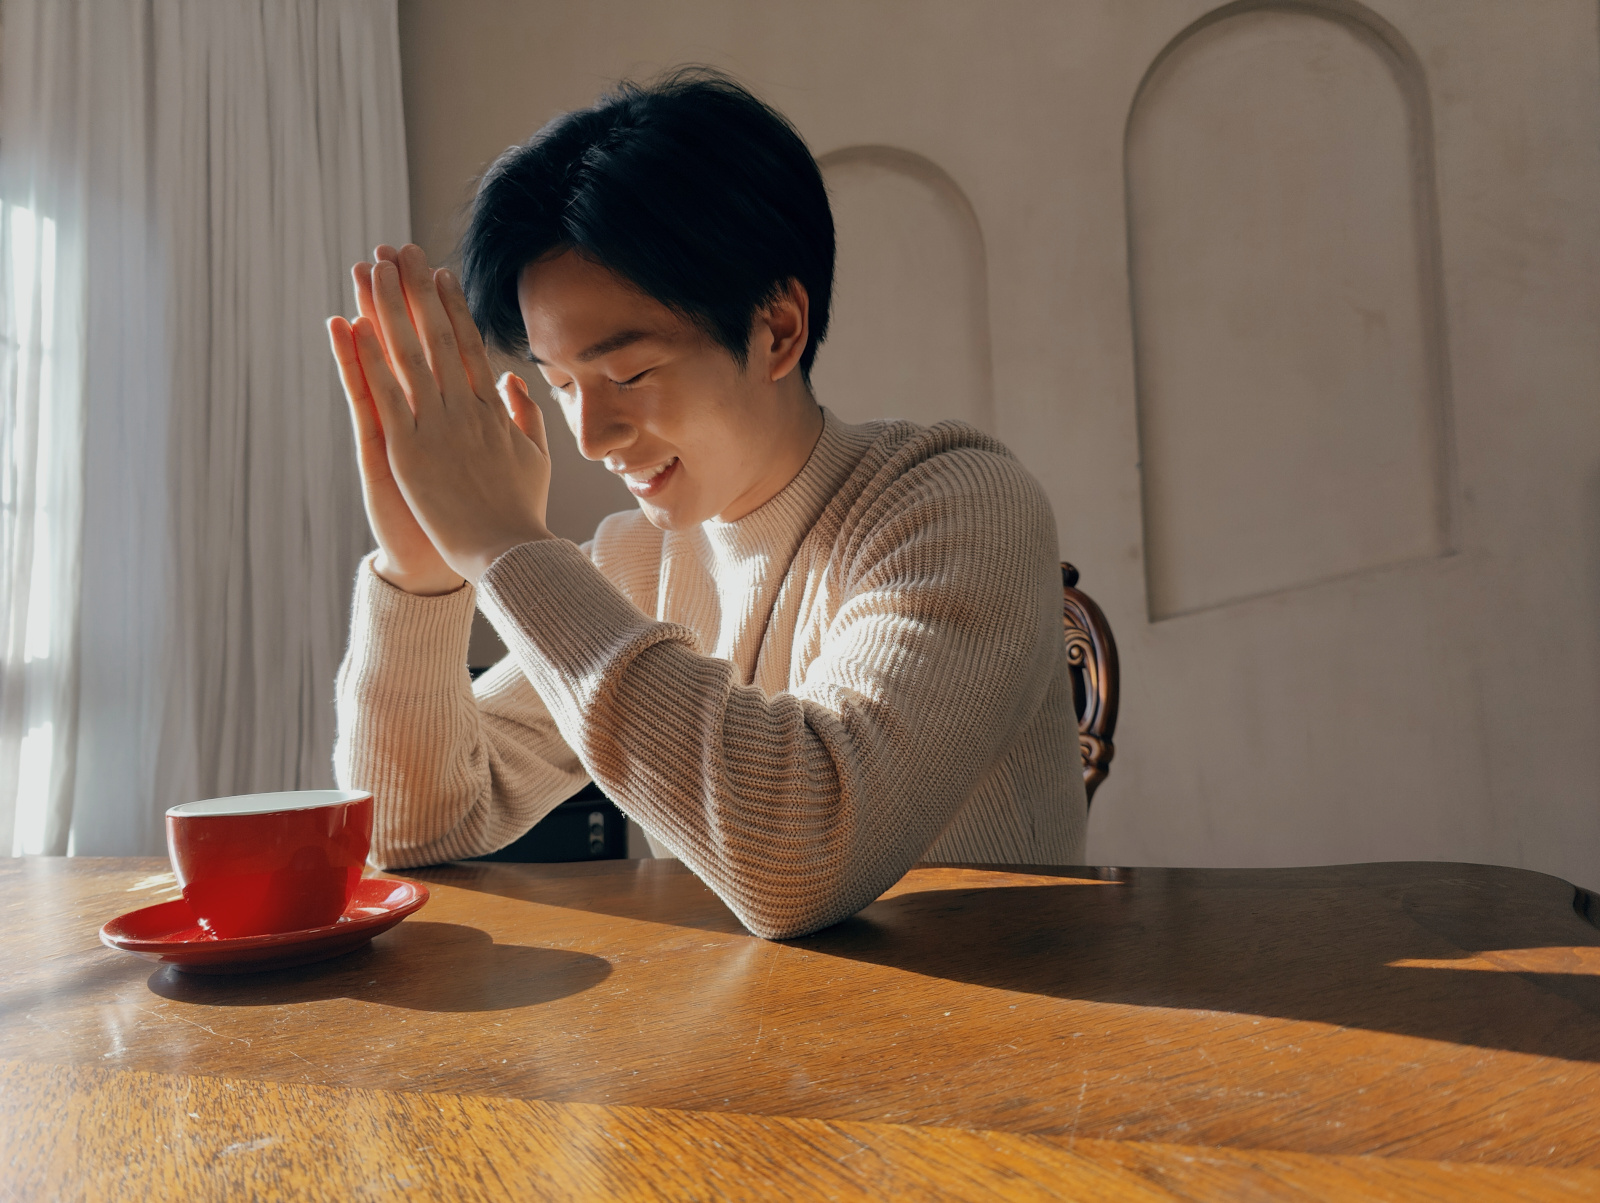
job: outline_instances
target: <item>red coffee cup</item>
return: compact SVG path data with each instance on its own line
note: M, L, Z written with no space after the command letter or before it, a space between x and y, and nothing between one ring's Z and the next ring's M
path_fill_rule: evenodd
M169 853L183 896L202 927L224 938L281 933L331 925L340 918L360 878L370 846L373 818L373 795L363 791L315 790L244 795L193 802L171 807L166 813Z

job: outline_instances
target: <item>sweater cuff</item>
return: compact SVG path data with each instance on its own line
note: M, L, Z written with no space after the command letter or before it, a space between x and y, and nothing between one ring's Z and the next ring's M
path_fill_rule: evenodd
M668 640L690 641L688 631L647 617L591 563L581 550L568 540L550 539L517 546L496 559L479 582L479 604L532 683L560 721L563 712L587 713L616 684L621 668L650 646Z
M387 582L375 572L376 551L365 558L358 572L353 606L352 657L363 666L403 666L406 673L426 678L442 668L453 685L458 672L465 669L475 601L474 589L468 582L448 594L429 596L413 595Z

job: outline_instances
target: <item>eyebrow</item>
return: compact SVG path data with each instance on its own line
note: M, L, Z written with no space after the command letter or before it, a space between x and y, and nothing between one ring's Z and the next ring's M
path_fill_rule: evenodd
M657 336L652 332L636 329L630 329L618 332L588 347L576 356L578 362L587 363L633 344ZM546 364L529 350L528 359L535 364L542 365Z

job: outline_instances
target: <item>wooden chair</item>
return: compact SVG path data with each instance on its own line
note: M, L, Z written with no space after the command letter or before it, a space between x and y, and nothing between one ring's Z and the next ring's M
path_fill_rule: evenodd
M1113 737L1118 714L1119 692L1119 664L1116 645L1104 613L1094 601L1076 587L1080 575L1074 565L1062 561L1063 601L1063 628L1078 724L1087 799L1091 802L1097 786L1106 778L1115 752Z

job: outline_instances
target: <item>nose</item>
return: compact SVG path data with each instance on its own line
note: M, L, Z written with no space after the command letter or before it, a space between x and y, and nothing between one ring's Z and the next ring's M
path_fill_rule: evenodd
M586 391L579 391L575 399L565 407L565 417L583 458L593 461L604 460L611 452L621 451L631 444L637 436L637 431L615 404L594 396Z

